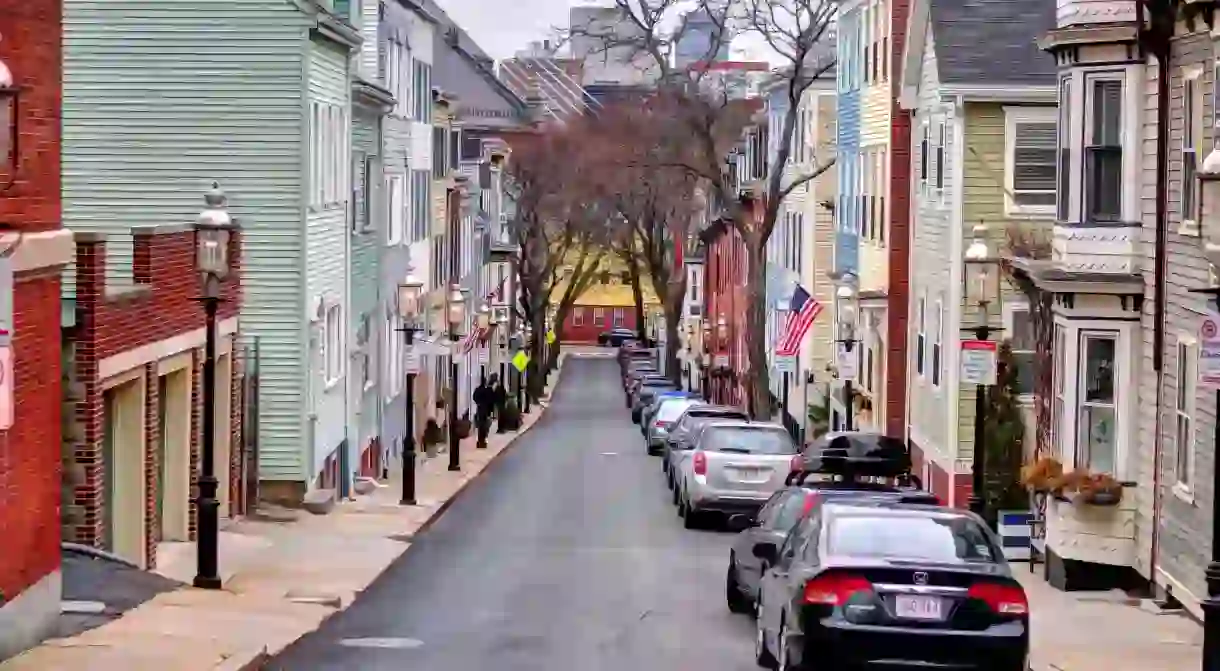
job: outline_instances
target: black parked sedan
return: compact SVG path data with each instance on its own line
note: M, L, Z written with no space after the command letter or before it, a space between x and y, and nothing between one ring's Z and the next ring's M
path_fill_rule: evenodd
M598 335L598 344L602 346L621 347L626 341L633 341L638 339L638 335L635 331L624 328L615 328Z
M1027 671L1029 648L1029 604L1025 592L1013 576L997 538L976 515L955 509L897 504L831 502L821 506L793 528L777 551L772 545L755 545L755 554L769 565L761 580L755 651L759 666L771 669L834 671L861 668L933 668L966 671Z
M754 552L757 545L770 545L777 551L793 527L818 506L828 502L843 502L866 501L938 505L938 500L934 495L917 489L901 488L875 482L831 481L794 485L775 493L754 518L744 515L735 515L729 519L730 529L744 529L735 539L730 553L726 579L726 600L730 611L736 613L752 613L755 607L761 575L766 566Z

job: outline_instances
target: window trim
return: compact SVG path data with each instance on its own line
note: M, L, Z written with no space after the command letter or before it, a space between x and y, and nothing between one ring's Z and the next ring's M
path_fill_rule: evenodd
M1055 124L1057 142L1055 157L1057 171L1060 158L1058 145L1060 114L1058 107L1042 106L1004 106L1005 119L1004 196L1006 214L1012 216L1027 216L1052 217L1057 215L1057 204L1043 205L1023 205L1016 202L1015 170L1017 127L1023 124ZM1048 193L1055 194L1055 189L1048 192L1031 191L1027 193ZM1056 172L1056 186L1060 176Z
M324 389L329 390L335 387L343 378L344 372L345 333L343 317L343 306L337 301L326 305L323 317L323 329L324 333L323 342L323 371ZM335 324L332 329L331 318L334 313ZM332 371L332 358L333 357L334 368Z
M1127 169L1127 162L1131 159L1126 153L1128 140L1126 128L1131 110L1128 109L1126 98L1129 85L1126 70L1119 71L1104 70L1085 73L1083 94L1084 108L1081 151L1082 191L1082 221L1092 224L1121 222L1126 214L1126 198L1120 187L1118 202L1118 211L1114 220L1094 217L1093 193L1090 184L1089 161L1091 152L1117 148L1120 160L1119 180L1120 186ZM1118 145L1096 145L1092 136L1097 84L1103 82L1118 82L1120 86L1118 132Z
M1073 409L1075 434L1073 444L1072 463L1074 469L1084 469L1094 472L1088 462L1083 435L1083 410L1087 407L1109 407L1113 409L1114 423L1114 460L1112 476L1119 477L1124 467L1122 460L1124 460L1121 430L1125 430L1125 423L1119 425L1123 399L1121 394L1122 376L1120 367L1124 358L1121 347L1124 342L1122 331L1112 329L1083 327L1076 330L1075 383L1075 400ZM1085 387L1088 381L1083 369L1087 359L1088 350L1086 340L1111 340L1114 344L1113 400L1108 404L1084 401Z
M1198 410L1197 406L1198 388L1198 367L1199 345L1195 336L1179 332L1175 349L1176 358L1173 413L1174 417L1174 445L1175 449L1173 467L1174 482L1172 489L1175 496L1189 503L1193 503L1193 488L1197 471L1196 466L1196 447L1198 436ZM1179 430L1179 423L1184 417L1186 421L1189 440L1186 446L1186 454L1185 465L1182 461L1183 444ZM1180 407L1180 400L1184 395L1186 408ZM1183 389L1183 373L1187 386ZM1183 479L1183 465L1186 473Z
M1202 79L1203 69L1201 65L1193 65L1183 68L1181 102L1182 100L1182 130L1178 147L1174 149L1179 161L1179 194L1178 213L1179 217L1178 234L1186 236L1197 237L1201 235L1199 220L1199 204L1201 188L1197 176L1201 161L1201 156L1203 129L1203 101ZM1189 153L1194 163L1192 177L1188 180L1186 176L1186 161ZM1187 203L1187 187L1190 187L1190 199ZM1191 94L1189 102L1187 98L1188 89Z
M1015 313L1022 312L1029 314L1032 320L1032 313L1028 302L1021 300L1004 301L1002 309L1002 315L1003 333L1010 334L1015 334ZM1017 398L1018 403L1022 405L1032 405L1036 394L1036 389L1027 393L1019 394ZM1036 356L1036 350L1017 350L1013 348L1013 352L1027 353ZM1010 336L1009 341L1011 347L1012 340Z
M572 327L584 327L584 307L580 306L574 306L572 310Z
M931 381L933 387L938 389L944 384L943 376L944 358L943 341L945 314L943 299L938 298L935 302L936 309L935 313L937 330L933 334L935 339L932 343L932 355L931 359L932 369Z

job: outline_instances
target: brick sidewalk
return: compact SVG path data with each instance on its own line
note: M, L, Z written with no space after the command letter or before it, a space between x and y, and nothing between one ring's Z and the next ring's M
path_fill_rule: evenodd
M0 665L0 671L44 671L69 670L102 671L172 671L244 670L317 628L326 618L348 606L355 597L409 547L411 536L444 510L444 506L514 441L540 419L543 412L534 409L523 421L521 432L490 435L488 449L478 450L472 437L461 444L461 473L447 471L448 454L420 462L416 507L399 506L401 480L397 476L370 494L340 504L327 516L298 513L293 522L241 520L229 525L221 536L221 563L226 588L217 592L188 587L162 594L112 622L69 639L52 639ZM194 571L192 546L157 571L187 582Z
M1196 622L1181 613L1157 612L1120 592L1061 592L1043 581L1039 574L1030 574L1024 564L1014 564L1014 572L1025 587L1031 604L1033 671L1194 671L1200 668L1202 629Z

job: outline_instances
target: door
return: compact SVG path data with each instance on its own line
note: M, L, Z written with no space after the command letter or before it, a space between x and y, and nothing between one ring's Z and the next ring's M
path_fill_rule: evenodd
M795 545L799 539L799 526L787 535L778 552L776 562L773 566L763 566L759 589L760 606L758 615L769 649L774 653L777 649L771 638L778 630L779 623L787 593L788 575L795 552Z
M160 431L162 456L159 499L161 503L160 528L160 538L165 541L188 541L191 492L190 482L192 467L190 450L191 434L191 368L188 366L168 373L159 377Z
M141 380L134 380L108 390L106 404L108 408L105 417L108 422L109 476L107 486L110 522L110 546L113 552L143 568L145 564L146 492L145 453L143 415L143 384Z
M220 504L220 517L225 518L230 517L232 444L231 435L232 381L232 357L230 353L224 353L219 356L216 363L216 410L214 426L215 436L214 472L219 481L218 490L218 500Z

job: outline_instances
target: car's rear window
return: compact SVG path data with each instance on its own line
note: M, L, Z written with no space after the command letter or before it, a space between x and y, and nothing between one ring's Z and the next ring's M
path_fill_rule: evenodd
M828 553L841 556L919 560L948 563L971 562L997 562L997 556L979 523L964 517L928 517L912 515L853 515L832 516L828 531Z
M675 399L663 402L658 411L656 417L657 421L673 421L680 417L685 410L699 401L684 399Z
M695 425L715 420L729 420L744 421L748 420L748 416L743 413L736 413L720 411L692 411L689 416L691 420Z
M797 453L796 446L787 432L779 429L755 428L712 428L704 434L700 447L708 451L725 452L736 452L745 454L790 455Z

